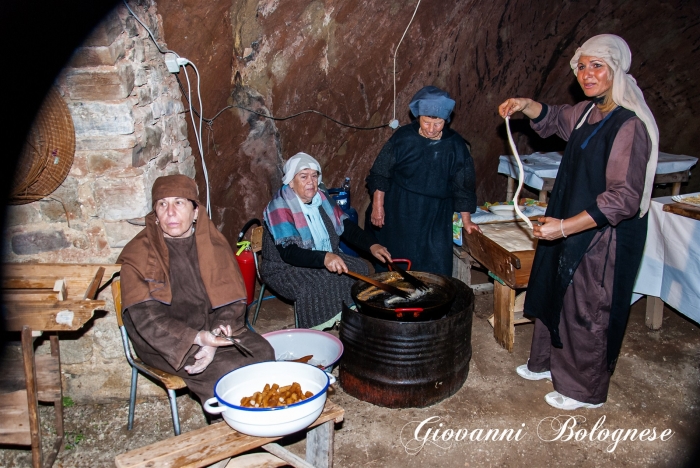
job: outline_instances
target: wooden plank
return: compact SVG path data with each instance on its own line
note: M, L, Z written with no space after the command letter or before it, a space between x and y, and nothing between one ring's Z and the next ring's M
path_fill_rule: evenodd
M88 300L96 299L97 291L102 281L103 276L105 271L105 267L98 267L98 268L85 293L83 299Z
M503 346L508 352L512 352L514 341L514 329L513 316L515 297L515 292L512 288L502 285L498 282L494 282L494 336L497 342Z
M453 263L452 276L458 279L468 285L472 284L471 283L471 258L465 251L465 257L461 258L453 255ZM460 251L464 252L463 250L459 249Z
M657 330L661 328L663 321L663 311L664 305L663 301L659 298L654 296L647 296L646 310L645 317L645 323L647 327L653 330Z
M263 226L256 226L252 231L251 238L251 242L250 246L253 253L257 253L262 249L263 235Z
M316 468L332 468L333 464L334 446L334 428L332 420L318 426L307 433L306 446L306 461Z
M105 301L66 300L51 303L41 302L5 302L7 312L5 326L8 331L16 331L21 330L23 326L27 325L36 330L47 331L78 330L92 317L94 310L105 307Z
M105 267L104 274L110 277L115 272L120 270L121 265L113 264L68 264L46 263L42 264L34 263L6 263L2 265L5 278L23 278L31 280L33 278L53 278L53 281L60 278L65 280L69 299L82 299L85 292L94 278L96 272L99 267ZM53 284L48 287L53 289Z
M672 203L668 204L663 204L663 211L668 212L682 216L697 220L700 220L700 208L686 203Z
M52 303L61 300L58 293L50 289L10 289L4 291L3 298L5 302L16 302L20 303L25 302L41 302Z
M55 276L48 276L44 277L36 276L27 277L23 276L20 277L16 276L5 276L2 280L2 289L44 289L53 290L55 284L58 278Z
M689 181L689 176L690 170L685 170L687 171L683 171L665 174L656 174L654 178L654 184L682 183Z
M491 271L509 285L515 287L516 282L515 271L521 267L520 260L517 256L508 251L478 231L473 231L472 233L464 237L469 253L472 257Z
M115 459L115 463L118 468L133 467L200 467L210 465L220 460L240 454L280 439L256 437L245 435L231 429L225 421L189 432L119 455ZM319 418L308 427L315 427L328 421L341 422L344 416L344 410L339 406L328 400Z
M52 402L61 396L60 364L58 357L47 354L45 355L35 355L35 367L38 401ZM26 391L26 378L22 360L20 359L3 359L2 364L3 373L0 376L0 393L4 394L16 391L22 390Z
M290 465L295 468L315 468L314 465L308 464L305 460L290 452L278 444L274 443L269 443L262 446L263 449L284 460Z
M232 459L224 468L275 468L285 466L288 464L283 460L269 453L262 452L264 453L257 453L242 455Z
M23 364L25 375L28 412L30 431L33 468L41 468L43 463L43 456L41 448L41 431L39 419L37 392L37 379L35 367L32 331L30 327L25 325L21 330L21 341Z
M29 416L26 390L20 390L13 392L0 395L0 443L5 444L24 445L26 446L31 445L31 438Z

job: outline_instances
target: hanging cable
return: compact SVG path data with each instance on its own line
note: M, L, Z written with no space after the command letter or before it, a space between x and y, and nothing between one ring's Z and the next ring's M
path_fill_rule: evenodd
M210 190L208 173L205 161L201 136L203 116L200 88L200 76L197 68L192 62L188 62L195 70L197 78L197 96L199 104L199 113L196 114L199 116L199 125L196 124L191 99L191 86L188 75L186 65L182 67L188 84L188 101L190 109L190 114L193 126L193 130L201 158L204 177L207 190L206 201L206 210L211 219Z
M393 120L389 125L393 128L398 128L398 121L396 118L396 59L398 50L417 12L419 6L422 0L418 0L418 1L413 14L398 44L394 52L393 69L393 86L394 90L393 109ZM395 123L396 127L391 125Z
M306 113L314 113L322 116L342 126L362 130L370 130L377 129L389 126L389 124L384 124L376 126L366 127L349 124L339 121L319 111L311 109L303 111L284 117L277 117L266 114L238 105L228 105L222 109L213 117L211 119L203 118L204 122L211 123L226 110L233 108L242 109L262 117L268 118L268 119L281 121L290 119ZM181 82L178 77L178 82L179 84L184 95L184 89Z
M130 13L141 25L147 32L158 49L160 53L164 54L168 53L172 53L179 57L177 53L166 48L162 49L156 40L155 37L151 31L146 25L133 11L129 6L126 0L122 0L124 4Z

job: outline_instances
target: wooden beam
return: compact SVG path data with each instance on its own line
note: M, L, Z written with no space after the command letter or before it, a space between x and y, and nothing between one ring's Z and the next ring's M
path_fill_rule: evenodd
M25 325L37 330L49 331L76 330L82 327L93 315L93 310L105 307L105 301L65 300L67 301L43 302L5 302L7 312L5 326L8 331L19 331Z

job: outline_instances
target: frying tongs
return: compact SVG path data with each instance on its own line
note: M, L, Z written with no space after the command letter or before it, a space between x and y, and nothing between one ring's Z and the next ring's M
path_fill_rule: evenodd
M417 289L422 291L426 291L431 288L426 283L414 276L409 273L405 270L396 265L394 262L388 262L386 263L399 273L406 281L412 285Z
M361 274L351 271L347 271L346 274L360 280L372 285L389 293L396 296L402 297L406 299L410 297L410 293L389 284L387 284Z
M235 337L231 336L222 335L220 329L217 328L211 332L214 335L225 339L232 343L234 347L236 347L241 353L245 355L246 353L252 357L253 353L246 347L239 342Z

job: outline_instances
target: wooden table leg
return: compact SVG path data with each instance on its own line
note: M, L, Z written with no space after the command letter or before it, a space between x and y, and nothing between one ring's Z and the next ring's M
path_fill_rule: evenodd
M512 352L514 341L514 318L515 290L494 280L494 336L497 342L503 346L508 352Z
M35 365L33 344L34 338L30 327L24 326L21 332L21 344L26 384L27 398L31 438L32 464L33 468L41 468L43 464L41 445L41 430L39 420L36 370Z
M661 328L663 319L663 311L664 305L663 301L659 298L654 296L647 296L646 312L645 317L645 323L647 327L653 330L657 330Z
M672 194L673 196L678 195L680 194L681 184L681 182L676 182L672 184Z
M306 442L306 461L315 467L320 468L331 468L333 464L334 438L334 421L330 420L314 428L307 433Z

